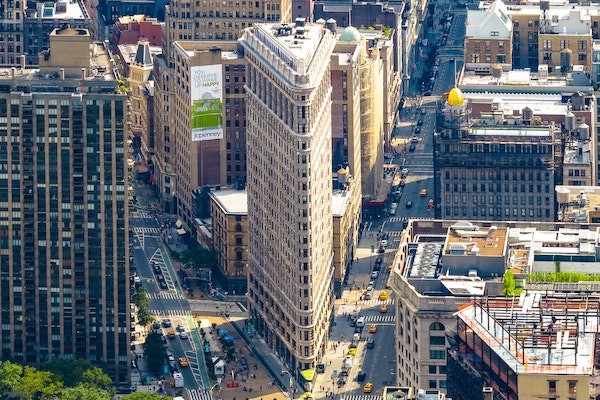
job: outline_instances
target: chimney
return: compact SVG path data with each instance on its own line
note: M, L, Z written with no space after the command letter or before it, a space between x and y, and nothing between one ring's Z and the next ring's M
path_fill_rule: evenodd
M26 67L26 57L23 53L23 55L21 55L21 70L24 71Z
M65 80L65 70L64 68L60 68L60 76L61 80Z
M86 79L86 70L85 68L81 68L82 74L82 79Z

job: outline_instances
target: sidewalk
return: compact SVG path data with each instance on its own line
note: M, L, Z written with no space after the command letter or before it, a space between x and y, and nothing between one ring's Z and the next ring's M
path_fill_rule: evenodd
M210 324L215 323L216 329L209 328L205 336L211 344L213 356L220 355L224 358L225 354L220 354L215 350L220 347L218 329L224 329L228 331L227 335L233 337L233 342L236 350L235 354L238 361L229 361L226 366L225 377L218 390L213 391L213 398L221 400L288 400L286 393L282 391L281 386L277 384L276 379L280 375L281 367L278 367L279 374L273 374L274 366L268 362L269 356L264 359L263 355L270 354L269 350L257 348L255 345L249 346L248 338L244 334L244 323L247 319L239 317L226 319L221 317L197 317L196 320L208 320ZM231 371L237 371L232 379ZM249 340L254 343L253 339Z

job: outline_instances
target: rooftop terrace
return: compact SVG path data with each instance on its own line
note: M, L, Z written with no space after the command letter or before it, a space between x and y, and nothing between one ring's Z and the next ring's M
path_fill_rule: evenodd
M600 325L600 293L556 294L547 294L540 292L523 293L519 298L508 299L502 298L477 298L470 304L460 309L456 316L469 328L465 330L459 329L459 336L476 335L516 373L539 374L567 374L592 375L594 371L595 345L595 338Z

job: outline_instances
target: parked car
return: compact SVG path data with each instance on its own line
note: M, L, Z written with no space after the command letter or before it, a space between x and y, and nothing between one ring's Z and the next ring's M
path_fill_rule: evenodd
M366 373L362 371L360 371L357 375L357 381L359 382L363 382L366 378Z

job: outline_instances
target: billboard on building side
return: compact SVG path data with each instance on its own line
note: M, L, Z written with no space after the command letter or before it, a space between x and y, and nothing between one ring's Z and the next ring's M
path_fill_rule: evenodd
M200 141L222 139L223 135L222 106L222 90L223 82L221 65L208 65L191 67L191 97L191 117L192 141Z

